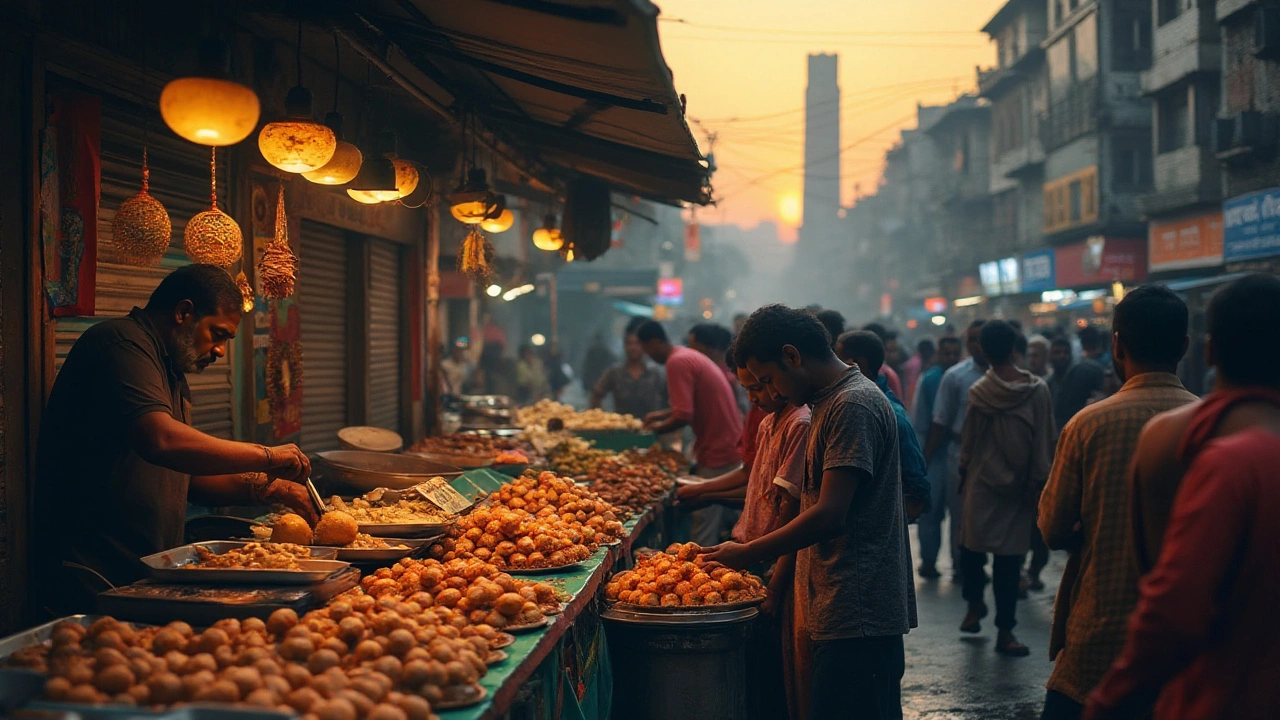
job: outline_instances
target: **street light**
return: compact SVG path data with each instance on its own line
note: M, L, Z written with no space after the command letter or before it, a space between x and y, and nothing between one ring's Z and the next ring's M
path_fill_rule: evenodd
M490 284L486 289L486 294L490 297L496 298L501 295L503 291L499 285L495 284Z

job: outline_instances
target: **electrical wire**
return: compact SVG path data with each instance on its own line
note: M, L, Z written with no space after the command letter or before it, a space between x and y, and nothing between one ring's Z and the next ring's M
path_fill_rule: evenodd
M953 83L958 80L972 80L972 76L968 75L951 76L925 79L859 89L843 93L839 101L841 105L869 94L873 94L887 90L903 89L923 85ZM811 107L815 109L832 104L836 100L824 100L808 106L804 105L787 110L755 116L732 116L724 118L697 118L704 123L743 123L756 122L802 112Z
M781 45L786 44L801 44L812 45L820 41L824 48L846 48L850 49L865 48L898 49L953 49L976 50L982 48L984 44L887 43L841 41L837 42L802 39L770 38L721 38L664 34L662 40L688 40L702 42L719 42Z
M698 23L683 18L659 16L658 21L703 29L719 31L758 33L765 33L775 35L820 36L831 35L859 37L918 35L969 35L984 34L980 31L910 30L900 31L814 31L767 28L733 27Z

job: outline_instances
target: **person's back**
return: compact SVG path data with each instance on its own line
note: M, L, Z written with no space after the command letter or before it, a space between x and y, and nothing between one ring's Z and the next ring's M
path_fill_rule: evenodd
M724 372L702 353L684 347L675 347L665 365L668 388L674 409L679 403L678 398L689 398L692 414L690 423L695 436L694 453L699 465L711 468L723 467L734 463L741 458L737 446L742 430L742 417L738 412L737 400Z
M1068 369L1059 386L1057 395L1053 398L1055 418L1059 427L1064 427L1071 418L1088 404L1091 397L1102 390L1107 372L1106 368L1099 361L1085 357Z

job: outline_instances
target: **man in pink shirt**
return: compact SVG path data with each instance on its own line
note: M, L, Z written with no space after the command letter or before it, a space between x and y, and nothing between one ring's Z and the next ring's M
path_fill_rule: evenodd
M741 457L738 442L742 432L742 419L734 393L724 373L705 355L689 348L672 346L662 326L654 321L647 321L638 328L636 333L646 353L656 362L665 366L670 405L670 409L653 413L645 418L645 428L657 434L665 434L689 426L694 434L693 452L699 476L707 478L717 477L731 471L739 465ZM713 545L718 539L723 508L717 506L696 512L694 520L693 541Z

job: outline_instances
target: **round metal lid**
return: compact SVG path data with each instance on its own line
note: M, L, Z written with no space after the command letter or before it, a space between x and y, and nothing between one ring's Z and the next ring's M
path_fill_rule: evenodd
M369 426L353 426L344 428L338 431L338 439L345 449L359 451L384 452L397 452L403 447L403 439L398 433L381 428Z

